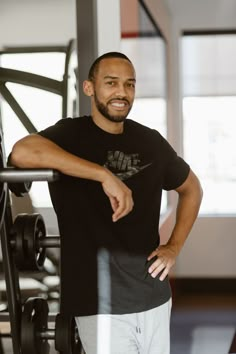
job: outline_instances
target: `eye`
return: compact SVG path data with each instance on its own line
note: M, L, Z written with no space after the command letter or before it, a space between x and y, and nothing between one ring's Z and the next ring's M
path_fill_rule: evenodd
M135 88L135 84L132 82L128 83L127 82L127 87L131 88Z
M114 86L115 84L115 82L113 81L110 81L106 82L106 85L110 86Z

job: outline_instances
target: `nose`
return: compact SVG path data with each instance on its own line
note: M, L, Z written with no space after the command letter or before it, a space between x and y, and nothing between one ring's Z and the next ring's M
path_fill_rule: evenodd
M123 98L121 97L126 97L127 93L126 90L125 85L121 84L117 87L116 94L115 92L116 97L120 97Z

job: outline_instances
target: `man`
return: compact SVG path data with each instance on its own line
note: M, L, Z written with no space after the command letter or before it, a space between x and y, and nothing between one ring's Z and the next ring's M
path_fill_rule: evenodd
M161 354L169 354L169 323L171 303L171 292L167 276L188 235L197 216L201 201L202 193L199 181L186 162L180 158L164 138L157 132L126 118L133 104L135 93L135 70L129 59L121 53L109 52L98 58L91 67L88 79L83 84L84 93L91 98L91 116L60 120L57 124L42 131L38 134L26 136L14 145L11 156L11 164L23 168L50 168L58 170L62 173L60 180L49 185L53 205L57 215L61 239L61 311L76 317L80 337L86 354ZM179 195L176 217L176 222L167 244L160 246L158 230L162 189L175 190Z

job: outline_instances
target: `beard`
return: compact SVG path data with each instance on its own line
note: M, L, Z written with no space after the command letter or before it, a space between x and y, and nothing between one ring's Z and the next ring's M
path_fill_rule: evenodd
M109 109L108 105L106 105L99 101L98 97L97 96L95 92L94 94L94 98L96 106L99 112L107 119L112 122L121 123L119 122L124 122L124 121L128 115L132 107L126 99L125 101L128 102L129 106L128 112L125 115L124 113L122 114L113 115L109 113ZM123 98L122 101L124 101L125 100ZM120 99L115 99L118 100Z

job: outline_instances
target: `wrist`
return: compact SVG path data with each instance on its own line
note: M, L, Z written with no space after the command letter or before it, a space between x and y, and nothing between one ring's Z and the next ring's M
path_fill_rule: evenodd
M170 239L167 243L168 247L172 250L172 253L173 251L176 257L177 257L180 252L181 248L181 245L173 240Z
M99 170L97 172L97 181L103 183L111 176L111 172L106 168L102 166L99 166Z

